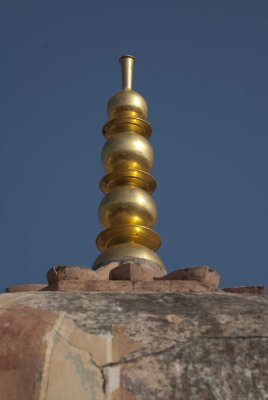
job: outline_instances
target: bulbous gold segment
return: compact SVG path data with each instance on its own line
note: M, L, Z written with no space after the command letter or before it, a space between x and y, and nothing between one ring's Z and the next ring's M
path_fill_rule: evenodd
M120 133L125 132L133 132L138 133L148 139L150 138L152 131L151 125L148 122L141 118L132 117L124 114L119 117L115 119L111 120L104 125L103 129L103 133L106 139L110 139Z
M165 274L166 270L164 265L162 261L156 253L152 250L147 247L130 243L125 245L125 243L109 248L98 256L92 266L93 270L97 269L101 266L110 262L114 260L143 259L153 263L157 265L161 271Z
M114 226L103 231L97 236L96 242L97 248L101 251L105 251L106 249L122 243L132 243L142 245L147 247L155 251L160 247L161 241L159 235L151 229L143 226L135 225L117 225L119 226Z
M140 225L150 227L155 224L157 217L157 208L155 203L151 196L142 189L131 187L118 187L106 195L101 202L99 208L99 219L104 228L108 228L117 225Z
M142 136L136 133L129 132L119 134L105 143L102 150L102 162L104 170L108 173L120 169L142 170L148 172L151 170L153 163L154 156L152 147L148 141Z
M121 170L121 169L112 172L106 175L101 179L100 184L100 188L103 193L107 194L113 189L120 186L127 186L136 187L142 189L150 195L156 188L156 181L153 176L143 171L139 170Z
M122 90L111 97L108 103L107 108L108 119L110 120L118 117L125 113L129 116L134 117L138 117L144 119L146 119L148 115L148 111L147 104L144 98L138 93L134 91L130 90Z

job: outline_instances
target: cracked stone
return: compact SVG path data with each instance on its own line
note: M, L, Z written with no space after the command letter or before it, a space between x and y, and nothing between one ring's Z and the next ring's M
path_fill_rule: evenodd
M161 280L186 280L195 281L199 282L208 286L212 289L218 288L220 279L220 276L218 272L207 266L201 266L199 267L191 267L182 269L178 269L172 272L167 274L161 278L155 278Z
M58 267L53 267L48 270L47 275L47 280L49 284L60 281L65 280L77 280L81 281L88 280L96 280L97 278L96 272L88 268L86 268L78 266L56 266Z
M143 281L153 281L155 277L163 276L163 273L158 271L154 268L147 264L142 265L136 264L132 262L129 262L118 266L110 271L109 278L111 280L129 280L134 282Z
M153 400L157 399L178 400L266 399L268 390L268 297L262 296L221 293L95 293L45 292L40 291L0 295L0 382L1 400L25 399L30 400L70 400L76 398L102 400Z

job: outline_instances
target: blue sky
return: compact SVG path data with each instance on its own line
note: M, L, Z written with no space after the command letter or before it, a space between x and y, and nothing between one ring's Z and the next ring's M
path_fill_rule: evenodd
M90 266L98 253L94 240L101 229L97 217L97 208L103 196L97 185L103 174L100 157L103 144L102 127L107 120L106 107L109 98L121 88L119 56L128 53L136 56L134 88L146 98L149 108L149 120L153 127L152 143L155 153L155 164L152 172L159 184L154 196L158 205L159 217L155 229L161 234L162 246L159 252L169 271L185 266L208 265L221 273L221 286L263 284L268 287L268 216L267 141L268 1L227 0L223 2L209 1L124 1L2 0L0 6L1 78L0 105L0 246L1 270L0 291L12 284L45 282L46 271L52 266L61 264Z

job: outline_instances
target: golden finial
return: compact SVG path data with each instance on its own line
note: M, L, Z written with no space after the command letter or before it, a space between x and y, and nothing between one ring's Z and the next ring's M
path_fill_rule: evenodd
M94 262L92 269L96 269L108 262L115 260L145 260L160 271L165 272L165 268L161 260L155 252L161 244L160 237L151 228L155 224L157 216L157 207L153 199L150 195L156 188L156 181L149 173L153 164L153 150L148 140L152 130L146 119L148 114L146 101L140 94L132 90L133 69L135 58L129 55L125 55L119 58L122 72L122 90L114 95L109 101L107 108L108 117L109 121L104 125L103 132L107 140L102 151L102 163L106 174L100 182L100 187L105 195L99 207L99 218L102 225L105 229L97 237L96 244L101 253Z

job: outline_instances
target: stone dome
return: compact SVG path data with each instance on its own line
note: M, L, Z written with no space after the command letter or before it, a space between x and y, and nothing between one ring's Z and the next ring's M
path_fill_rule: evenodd
M40 400L102 400L106 399L149 400L163 399L168 400L263 399L268 397L268 297L222 293L125 293L41 292L0 294L0 386L1 400Z

